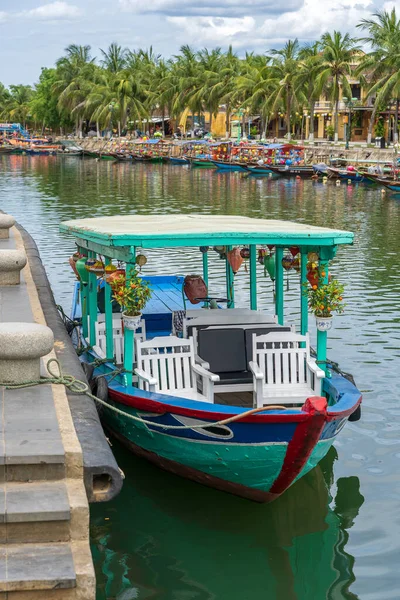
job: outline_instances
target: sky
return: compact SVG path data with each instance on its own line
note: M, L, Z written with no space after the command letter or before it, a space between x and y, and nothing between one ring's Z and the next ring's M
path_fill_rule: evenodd
M279 48L289 38L297 38L302 42L313 42L325 32L335 29L357 35L356 24L378 10L400 9L400 1L368 0L250 0L0 0L0 81L6 85L22 83L33 84L38 78L42 66L50 67L63 54L64 48L71 44L91 45L94 57L99 54L99 48L106 49L112 41L130 49L151 47L166 58L176 53L184 43L196 48L220 46L225 49L231 44L239 56L247 51L264 52L271 48Z

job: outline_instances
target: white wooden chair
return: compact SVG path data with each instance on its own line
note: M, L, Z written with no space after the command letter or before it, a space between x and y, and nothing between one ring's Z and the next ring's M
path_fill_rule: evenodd
M137 357L137 367L134 371L138 378L139 388L152 392L157 392L168 395L214 403L214 383L219 381L219 376L208 371L203 367L195 363L195 358L193 338L183 339L173 336L167 337L157 337L147 341L138 341L136 345ZM198 383L201 383L202 393L198 391Z
M325 373L310 356L309 334L304 336L288 332L277 333L273 332L265 335L253 336L253 361L248 364L253 374L253 382L254 406L259 407L270 404L303 404L308 397L321 394L322 379L325 377Z
M123 364L124 348L124 339L121 316L119 315L113 315L113 334L114 356L116 364ZM95 349L102 358L106 358L106 344L105 323L103 319L95 323L96 333L96 345ZM139 340L144 341L146 338L146 328L145 321L143 318L139 324L134 336L135 340Z

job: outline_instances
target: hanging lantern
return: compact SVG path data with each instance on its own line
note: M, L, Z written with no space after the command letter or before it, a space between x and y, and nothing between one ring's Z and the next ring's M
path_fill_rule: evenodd
M209 251L209 247L207 246L201 246L200 248L200 252L204 254L208 252Z
M79 274L76 268L76 262L73 257L70 257L69 259L69 263L77 278L78 280L79 278Z
M77 251L72 255L72 259L75 263L80 259L84 257L84 255Z
M243 259L241 255L240 249L236 247L231 250L227 253L227 258L228 262L230 265L234 274L236 275L236 274L239 270L243 262Z
M139 267L141 272L142 265L143 267L147 262L147 257L143 254L138 254L136 257L135 262Z
M315 252L309 252L307 256L309 262L314 263L319 261L319 257L317 253Z
M276 247L273 245L267 245L267 246L271 253L274 249Z
M282 258L282 265L285 270L288 271L292 268L293 262L293 258L289 253Z
M295 258L300 251L301 250L297 247L289 247L289 250L293 257Z
M266 275L267 271L272 281L275 281L276 267L275 259L275 255L273 254L269 254L271 255L266 255L264 258L264 275Z
M245 247L240 250L241 257L246 260L250 258L250 249L247 247Z
M121 269L117 268L117 269L107 276L107 284L108 282L111 286L118 278L122 277L125 277L126 273L124 269Z
M297 271L295 272L300 272L301 266L301 260L299 255L293 259L292 268L293 268Z
M85 267L89 272L94 273L97 275L102 275L104 272L104 265L100 260L92 259L87 259L85 265Z
M214 245L213 250L219 254L224 254L226 251L226 247L224 246L215 246Z
M266 249L264 248L260 248L258 251L258 259L259 264L263 265L264 263L264 258L266 257L267 253Z
M86 257L83 257L76 262L75 265L78 275L79 278L82 284L87 284L89 280L89 273L86 268Z
M307 279L312 287L314 286L318 286L319 280L319 274L317 269L310 269L307 274Z
M104 271L105 277L105 281L110 284L110 280L109 279L111 274L115 272L117 269L117 267L111 263L107 265L106 264Z

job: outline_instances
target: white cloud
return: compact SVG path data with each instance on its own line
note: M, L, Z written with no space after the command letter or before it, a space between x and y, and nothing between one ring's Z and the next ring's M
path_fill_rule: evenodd
M299 40L317 40L324 32L337 30L343 33L349 32L357 37L361 34L355 28L362 18L370 17L373 0L335 0L323 0L323 10L321 4L321 0L305 0L303 7L295 13L285 14L280 15L276 18L266 18L259 31L262 37L269 41L284 42L288 39L299 38Z
M77 6L69 4L63 1L56 1L49 4L46 4L30 10L24 11L17 16L21 16L44 21L51 20L60 20L73 19L81 16L82 12Z
M176 26L185 33L190 35L192 39L201 40L201 43L214 43L219 41L219 43L229 43L230 39L239 34L243 34L247 37L249 33L255 30L255 21L253 17L246 16L241 18L202 17L167 17L168 22Z
M182 17L191 15L196 16L243 17L244 15L261 14L278 14L282 12L282 6L274 0L246 0L245 4L243 0L132 0L119 0L119 4L123 10L143 14L153 12L163 13L170 16L178 16ZM285 12L299 9L302 5L304 0L286 0L284 7Z
M0 22L4 22L7 18L8 16L6 12L0 11Z

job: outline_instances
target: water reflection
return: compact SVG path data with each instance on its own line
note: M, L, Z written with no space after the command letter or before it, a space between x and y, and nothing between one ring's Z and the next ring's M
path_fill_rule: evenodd
M140 598L175 599L179 598L209 600L217 599L242 600L260 599L279 600L356 599L348 589L354 580L353 567L354 559L345 549L350 530L364 500L359 490L359 481L356 476L338 479L332 502L328 492L333 480L333 463L337 456L333 448L321 465L301 480L276 502L269 505L258 505L196 485L165 473L133 457L127 458L125 452L118 447L117 456L126 475L125 487L120 497L106 506L92 506L92 529L93 551L97 566L99 600Z
M14 215L36 238L56 299L69 310L73 278L67 259L74 249L72 238L58 234L60 220L113 214L199 212L206 214L241 214L256 217L288 219L355 231L355 246L340 249L331 267L346 285L346 313L337 318L329 339L329 355L352 373L364 394L363 420L349 425L335 444L339 457L334 465L336 483L329 480L333 501L324 487L320 474L313 472L270 507L243 504L166 475L120 451L119 456L123 469L129 474L122 497L111 507L103 506L93 509L100 531L95 533L99 572L110 564L117 575L113 584L110 575L99 575L103 600L107 581L110 598L135 585L139 597L180 598L286 599L337 600L356 594L363 600L399 600L398 564L400 555L399 476L400 445L398 395L398 360L400 353L400 201L371 186L324 185L320 182L274 179L174 166L116 164L71 158L0 156L0 208ZM150 253L145 273L194 273L202 267L199 249ZM298 323L298 275L290 272L289 291L285 291L285 316L290 323ZM260 306L268 311L272 308L272 285L259 265L258 282ZM222 261L210 254L210 288L215 296L223 293L221 286ZM242 268L236 279L236 298L245 305L249 299L249 277ZM349 527L362 501L357 475L366 501L353 526ZM152 530L147 502L152 508L158 526ZM103 511L110 517L110 522L102 520Z

